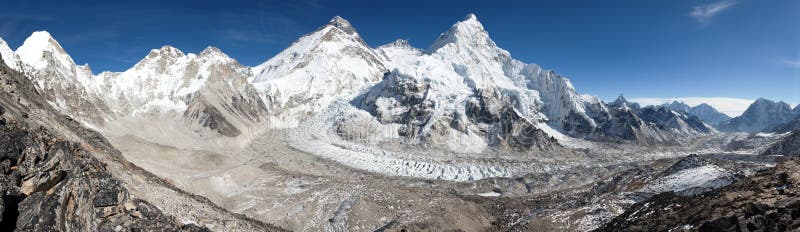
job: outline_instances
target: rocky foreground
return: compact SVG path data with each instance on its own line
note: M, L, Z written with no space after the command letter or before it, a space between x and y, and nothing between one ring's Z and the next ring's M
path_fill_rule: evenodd
M680 196L670 192L659 194L646 201L635 204L603 227L597 231L795 231L800 230L800 175L800 160L795 158L784 162L773 168L763 170L754 175L723 188L692 197Z
M92 154L92 148L65 140L42 127L38 127L19 121L10 121L0 117L0 176L0 187L2 191L0 231L79 231L102 230L107 231L124 229L132 231L207 231L207 229L190 224L181 225L173 218L165 215L156 207L144 200L132 198L118 180L111 176L106 165L94 158ZM0 106L0 116L4 110Z

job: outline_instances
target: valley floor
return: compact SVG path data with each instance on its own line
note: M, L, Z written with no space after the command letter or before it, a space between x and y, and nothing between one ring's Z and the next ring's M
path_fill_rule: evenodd
M483 178L478 180L437 178L409 175L418 166L438 170L436 165L474 164L472 155L437 157L426 153L419 155L408 153L393 158L400 160L411 172L396 166L386 172L371 170L371 166L383 161L371 159L359 159L359 154L330 152L337 148L346 151L366 151L326 141L325 136L302 133L307 136L299 138L296 130L278 130L268 132L252 141L247 147L238 149L186 149L154 143L132 135L110 137L111 142L132 162L188 191L205 197L224 208L292 231L363 231L411 229L439 231L457 229L469 231L513 230L530 230L534 228L550 228L564 230L583 230L595 228L633 203L618 192L608 193L602 197L590 194L597 182L629 169L645 167L653 168L651 176L692 152L722 160L727 159L746 164L751 169L769 166L772 160L753 157L754 149L727 153L720 148L743 135L722 134L700 139L690 146L652 148L627 145L592 144L593 148L555 154L497 154L476 163L506 171L507 176ZM366 153L385 155L393 153L371 151Z

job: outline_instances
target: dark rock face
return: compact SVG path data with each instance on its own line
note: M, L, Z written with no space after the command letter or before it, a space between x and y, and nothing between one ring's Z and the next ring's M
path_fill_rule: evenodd
M536 148L540 150L546 150L560 146L556 140L528 120L524 119L513 107L518 104L519 99L501 94L498 89L473 89L471 100L466 102L464 116L457 112L445 112L444 115L431 122L438 103L428 98L431 88L429 84L394 70L385 74L383 81L379 83L367 93L353 100L352 104L372 114L380 123L397 123L402 125L398 132L399 135L412 141L429 141L440 132L447 133L445 129L452 129L456 131L475 133L484 138L488 145L493 147L508 148L521 151ZM429 124L432 131L424 131Z
M602 227L598 231L732 231L794 231L800 229L800 164L800 160L787 160L773 168L761 171L755 175L726 187L697 196L689 197L679 196L671 192L660 194L646 201L638 203L627 209L625 213L617 217Z
M677 112L672 111L670 108L664 107L650 106L652 107L645 107L640 110L639 115L644 121L652 122L659 126L662 129L690 130L694 130L703 133L709 133L712 129L706 126L700 119L695 116L691 116Z
M732 118L718 111L713 107L705 103L692 107L683 102L675 101L671 103L666 103L661 106L686 114L697 117L704 122L708 123L710 125L717 125Z
M684 170L696 168L704 166L711 164L711 162L698 156L696 154L692 154L682 159L665 170L659 176L666 176L677 173Z
M504 98L494 90L475 90L477 101L467 103L467 118L473 123L479 123L490 125L489 129L482 134L491 146L512 148L518 150L526 150L532 148L537 148L540 150L545 150L558 146L557 141L520 116L512 107L515 104L512 99Z
M702 104L692 107L688 113L691 115L696 116L705 122L713 125L717 125L723 122L731 119L731 117L725 114L718 111L714 108L706 103L702 103Z
M66 141L43 128L32 128L20 121L0 126L0 186L2 199L0 230L7 231L15 230L24 231L111 231L124 228L128 231L201 231L206 230L190 225L180 225L171 217L164 215L155 207L144 201L132 198L120 182L112 177L104 164L93 158L90 147Z
M193 120L197 122L200 126L208 128L212 130L216 131L222 135L230 137L234 137L240 135L241 131L229 121L220 112L217 108L212 105L199 103L197 108L199 110L187 110L184 114L184 118L188 118ZM198 100L198 102L205 102L202 100Z
M791 157L800 157L800 130L795 130L789 135L785 137L780 141L775 143L768 148L762 152L762 155L779 155Z
M775 125L774 125L764 131L770 132L783 133L792 131L796 130L800 130L800 111L799 107L797 107L791 112L796 115L795 117L787 122L781 124Z
M189 122L190 126L206 128L228 137L235 137L240 135L249 128L264 121L268 111L265 105L252 85L248 83L243 77L236 74L236 70L229 66L217 65L209 77L203 88L186 98L186 102L188 106L182 117Z
M635 113L635 108L623 107L614 107L609 109L610 114L608 118L604 119L601 127L603 130L603 134L628 140L635 140L639 139L640 135L637 131L643 127L643 122Z
M787 123L797 116L788 103L780 102L776 102L768 100L762 98L757 100L752 104L748 108L741 116L732 119L721 123L719 127L721 131L740 132L747 132L749 133L763 131L771 129Z
M400 128L399 135L409 138L419 138L422 128L428 121L432 115L434 104L427 96L429 89L428 83L420 83L416 79L400 73L396 71L386 73L383 81L371 89L369 93L355 100L355 104L374 115L379 122L384 123L398 123L404 125ZM386 110L380 109L377 102L380 98L389 99L393 99L393 105L389 106L397 109L402 108L406 110Z

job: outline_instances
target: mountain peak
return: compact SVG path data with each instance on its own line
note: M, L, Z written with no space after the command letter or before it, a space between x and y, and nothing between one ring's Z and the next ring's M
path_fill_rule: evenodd
M185 55L182 51L172 46L168 45L164 45L164 46L158 49L153 49L148 56L149 57L161 56L172 57L181 57Z
M45 43L49 42L54 39L50 33L46 31L35 31L26 39L25 43Z
M774 101L768 99L761 97L763 98L759 98L753 103L774 103Z
M491 47L496 47L495 43L490 38L488 34L484 29L483 25L478 20L474 14L468 14L464 19L454 24L448 31L441 34L434 43L429 50L431 51L435 51L448 44L455 43L485 45Z
M617 99L610 104L609 105L609 106L614 107L620 107L637 109L641 107L638 103L632 103L627 100L624 96L623 94L620 94Z
M18 70L17 62L19 62L17 58L17 56L5 41L1 38L0 39L0 59L3 59L0 62L3 62L13 69Z
M209 46L202 51L201 50L200 56L222 56L226 57L228 56L219 49L219 48L211 46Z
M691 107L687 104L681 101L678 101L676 100L670 103L665 103L664 106L665 106L673 110L674 110L685 113L690 111L691 109Z
M413 49L417 49L410 45L410 44L407 40L403 39L398 39L390 43L380 46L380 48L385 48L389 47L400 48Z
M74 61L69 56L59 43L55 40L49 32L45 31L36 31L31 34L16 51L16 53L20 58L21 61L37 69L45 68L49 63L44 54L49 52L53 59L62 66L67 67L74 65Z
M473 13L469 13L460 21L463 22L480 25L482 24L478 21L477 16Z
M614 101L617 102L627 102L627 100L624 96L624 94L620 94L616 100Z
M345 32L346 33L351 34L355 33L355 29L353 27L350 23L350 22L343 18L339 16L335 16L329 21L328 25L332 26L341 30Z
M209 46L202 51L199 56L201 58L217 60L223 62L229 62L234 60L218 48L217 47Z

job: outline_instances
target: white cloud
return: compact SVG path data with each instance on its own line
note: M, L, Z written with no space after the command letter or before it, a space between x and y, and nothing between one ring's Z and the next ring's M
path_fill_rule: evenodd
M704 25L710 24L713 18L724 11L737 4L735 1L729 0L725 0L719 2L703 5L694 6L691 11L689 15L700 23Z
M641 98L631 99L631 101L636 102L642 105L658 105L675 101L680 101L692 106L699 105L703 103L707 103L719 111L729 116L734 117L741 115L755 100L737 98L715 97L683 97L679 98Z
M798 68L800 68L800 59L798 60L797 60L784 59L780 62L791 67Z

